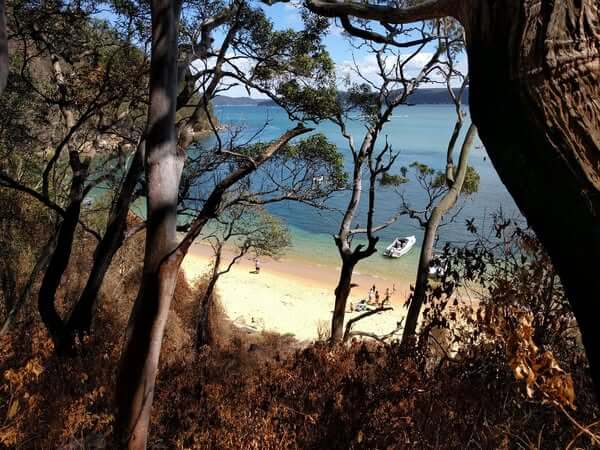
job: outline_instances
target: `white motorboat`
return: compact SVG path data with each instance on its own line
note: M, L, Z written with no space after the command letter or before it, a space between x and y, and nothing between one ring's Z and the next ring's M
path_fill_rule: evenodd
M403 237L399 237L394 240L393 243L388 246L385 251L383 255L394 258L398 258L404 255L409 252L416 242L416 238L413 234L413 236Z

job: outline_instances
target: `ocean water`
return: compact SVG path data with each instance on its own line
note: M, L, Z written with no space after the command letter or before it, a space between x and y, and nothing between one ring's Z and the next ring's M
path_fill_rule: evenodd
M435 169L444 170L447 145L453 128L455 119L453 107L449 105L418 105L398 108L391 120L386 125L380 139L380 146L384 144L386 135L389 142L400 154L391 172L398 173L401 166L407 166L416 160ZM292 246L286 253L285 258L301 258L315 264L335 267L339 267L339 257L332 235L337 231L341 217L339 212L318 210L302 204L287 202L269 205L269 211L284 220L289 226L292 237ZM472 219L483 228L490 222L490 215L500 208L508 215L519 215L518 209L494 169L481 142L477 139L470 158L470 163L480 175L479 191L459 204L460 212L453 222L443 226L440 230L437 247L441 248L447 242L460 246L474 237L466 230L466 219ZM378 252L357 265L358 272L393 280L414 280L423 231L417 222L404 215L398 221L379 233ZM263 106L221 106L214 109L221 123L243 130L241 135L250 137L258 133L257 138L263 141L270 141L295 125L280 108ZM375 216L377 221L385 220L395 214L401 204L397 189L380 187L377 192ZM416 235L418 244L405 256L398 259L385 258L381 253L396 236ZM335 143L343 154L347 168L351 167L351 157L346 141L335 124L324 122L316 126L316 132L324 133L331 143ZM399 187L414 208L425 205L425 194L415 181ZM349 124L349 130L354 137L355 145L359 146L366 129L358 117ZM336 194L327 204L334 209L344 209L350 193L342 192ZM364 224L366 215L366 191L363 196L355 224Z

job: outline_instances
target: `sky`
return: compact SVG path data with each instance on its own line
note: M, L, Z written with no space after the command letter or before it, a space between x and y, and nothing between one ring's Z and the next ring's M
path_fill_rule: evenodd
M336 65L336 75L338 80L342 80L346 76L350 76L352 81L361 81L354 72L354 65L357 64L360 68L362 74L368 79L376 83L378 82L376 56L365 49L356 49L350 43L341 26L332 19L329 31L323 42ZM297 30L302 29L301 10L301 2L295 0L287 3L275 3L272 7L260 2L260 6L273 21L277 29L284 29L291 28ZM408 64L406 72L410 75L414 75L433 54L434 50L433 45L429 45ZM241 87L234 87L224 95L248 97L247 91ZM459 70L465 74L467 70L466 56L461 56L458 63ZM260 93L251 92L251 96L258 98L263 97ZM432 84L426 87L440 86Z

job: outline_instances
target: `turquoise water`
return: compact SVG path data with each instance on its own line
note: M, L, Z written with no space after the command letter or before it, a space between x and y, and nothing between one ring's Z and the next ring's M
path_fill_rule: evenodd
M418 161L436 169L444 169L447 144L454 125L454 111L451 105L418 105L399 108L384 130L381 141L383 146L385 134L394 149L401 152L391 173L398 173L400 167ZM316 210L306 205L294 203L280 203L268 206L269 211L284 220L289 225L292 235L292 246L286 254L331 266L339 266L339 257L332 236L337 230L341 216L340 212ZM473 218L483 229L485 221L490 222L490 214L501 208L507 215L518 215L518 210L490 162L482 145L478 140L469 162L478 172L481 178L479 192L462 203L462 210L453 222L441 228L438 244L440 249L447 241L459 246L472 239L465 226L465 220ZM404 215L396 223L379 233L380 239L377 253L357 266L358 272L390 279L411 279L415 275L418 256L418 247L422 240L423 231L418 223ZM258 138L264 141L272 140L295 125L279 107L264 107L222 106L214 109L221 123L243 128L243 135L251 136L260 131ZM380 188L377 193L376 210L376 219L381 221L393 216L400 206L399 194L394 188ZM409 254L399 259L387 259L381 255L382 250L397 236L402 236L416 234L417 244ZM316 126L316 131L324 133L344 154L347 168L352 163L346 142L335 125L327 122ZM425 192L415 183L409 183L401 187L412 206L417 208L425 204ZM354 136L355 144L359 146L365 130L359 119L350 123L349 130ZM335 195L328 204L335 209L344 208L349 194L344 192ZM366 197L364 193L356 223L364 225Z

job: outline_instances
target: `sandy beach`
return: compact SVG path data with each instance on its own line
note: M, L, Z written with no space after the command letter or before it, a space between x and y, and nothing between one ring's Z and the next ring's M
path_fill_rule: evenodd
M279 259L261 258L261 274L254 273L254 258L247 256L235 264L230 272L222 276L217 286L217 291L226 314L235 325L260 331L265 330L285 334L291 334L300 341L309 341L328 335L334 300L333 292L339 275L339 268L316 264L311 261L283 256ZM390 299L393 310L372 316L358 322L353 329L382 335L392 332L406 312L403 305L409 294L409 285L361 273L359 264L353 282L359 285L352 290L350 302L355 303L366 297L370 287L375 285L383 299L386 289L395 292ZM200 277L209 270L212 252L211 247L205 244L195 244L184 260L183 269L189 281ZM346 321L360 314L355 312L346 314ZM233 254L226 252L224 262L228 261Z

